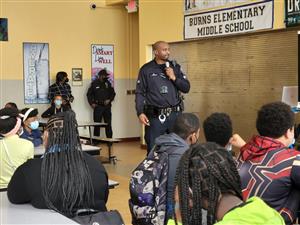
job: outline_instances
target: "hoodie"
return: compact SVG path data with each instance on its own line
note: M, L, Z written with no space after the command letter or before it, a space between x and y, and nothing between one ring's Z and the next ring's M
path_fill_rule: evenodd
M280 142L272 138L261 136L254 136L248 143L241 148L239 156L237 160L237 166L239 174L241 178L242 190L244 201L253 196L261 197L266 203L279 212L284 219L286 224L292 224L296 216L300 202L300 152L293 149L289 149Z
M242 204L237 206L230 210L224 215L223 219L214 225L263 225L261 224L268 225L285 225L283 218L279 214L278 212L270 207L259 198L257 197L252 197ZM173 220L169 220L167 225L175 225L175 222ZM182 225L179 222L178 225Z
M178 164L181 158L181 157L184 153L189 147L189 146L186 141L174 133L170 133L170 134L161 135L155 139L155 145L159 147L157 149L156 151L161 153L163 152L167 152L168 154L168 171L167 192L167 213L168 215L172 214L173 209L172 204L174 185L174 181Z

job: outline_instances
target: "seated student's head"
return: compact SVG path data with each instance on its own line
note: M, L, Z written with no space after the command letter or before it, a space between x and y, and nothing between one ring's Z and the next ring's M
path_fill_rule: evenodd
M74 205L79 206L86 209L87 207L92 205L94 192L88 167L84 159L76 122L75 114L72 110L56 114L50 118L47 124L44 136L45 153L43 158L41 170L41 180L43 196L48 207L60 212L65 215L70 217L75 215L76 209ZM57 199L62 199L62 204L57 205L55 201ZM54 179L59 177L62 179Z
M53 102L56 108L60 108L63 102L63 99L61 95L55 95L53 99Z
M5 104L5 108L14 108L18 110L18 108L16 104L17 103L11 102L9 102Z
M274 139L278 139L281 142L286 146L289 146L293 142L294 136L294 130L295 116L292 111L290 106L284 103L280 102L274 102L262 106L257 115L256 126L259 135L269 137Z
M202 209L207 209L207 223L208 225L216 223L216 221L222 219L218 213L223 210L221 199L225 203L225 199L230 199L242 203L242 198L240 178L234 161L229 152L225 151L225 149L215 143L209 142L207 143L194 145L189 150L185 152L180 161L177 171L176 185L178 189L180 213L183 225L192 224L201 224L202 218ZM229 201L229 204L235 203Z
M19 114L17 109L13 108L4 108L0 110L0 134L5 137L13 135L18 133L19 130L21 125L21 119L19 118Z
M183 113L177 117L174 123L172 130L172 132L176 134L187 142L189 145L194 144L198 141L199 136L200 132L200 123L199 119L195 114L191 113Z
M230 118L228 114L222 113L214 113L207 117L203 123L204 134L207 142L214 142L224 147L228 144L229 141L233 134L232 123Z
M38 110L34 108L25 108L21 110L21 112L23 127L27 130L34 130L38 129L39 125L38 118Z

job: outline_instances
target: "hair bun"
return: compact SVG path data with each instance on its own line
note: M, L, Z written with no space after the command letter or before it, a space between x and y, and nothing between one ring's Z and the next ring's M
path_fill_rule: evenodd
M12 117L18 117L19 113L17 109L11 108L4 108L0 110L0 119L4 120L9 118Z

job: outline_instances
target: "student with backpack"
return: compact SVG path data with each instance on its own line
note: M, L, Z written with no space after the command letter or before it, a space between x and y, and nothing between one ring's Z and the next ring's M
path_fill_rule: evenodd
M162 225L166 223L169 217L173 216L173 210L172 199L174 187L174 182L177 166L181 157L184 153L191 145L196 143L199 137L200 129L200 123L198 118L196 115L189 113L184 113L177 117L172 130L172 133L159 136L155 141L155 146L149 154L132 173L129 186L131 198L129 201L129 205L132 216L132 225Z

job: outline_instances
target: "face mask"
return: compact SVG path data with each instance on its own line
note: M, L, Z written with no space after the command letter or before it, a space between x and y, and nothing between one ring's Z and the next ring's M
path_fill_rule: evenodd
M67 77L65 80L66 83L70 81L69 80Z
M29 126L32 130L34 130L38 129L39 125L39 123L36 119L36 121L31 122Z
M54 102L56 106L61 106L62 102L62 100L55 100Z
M232 151L232 144L228 143L225 147L226 150L228 151Z
M291 143L288 147L288 148L292 149L296 146L294 146L295 142L295 138L294 137Z

